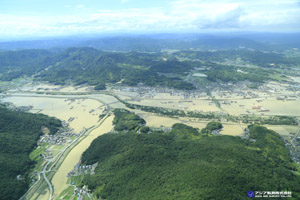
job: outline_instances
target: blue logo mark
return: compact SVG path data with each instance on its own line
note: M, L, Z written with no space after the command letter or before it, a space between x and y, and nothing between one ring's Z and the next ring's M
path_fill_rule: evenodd
M254 191L248 191L248 197L253 198L255 197L255 195Z

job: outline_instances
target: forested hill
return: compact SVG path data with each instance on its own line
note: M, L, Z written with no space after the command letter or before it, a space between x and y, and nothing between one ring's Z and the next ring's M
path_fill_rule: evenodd
M33 114L10 110L1 105L0 106L0 181L0 199L7 200L18 200L26 191L30 182L27 176L29 171L33 166L34 162L29 159L29 155L34 149L41 134L41 127L44 126L48 127L52 135L56 132L61 125L61 121L41 114ZM21 175L21 180L17 180L17 175Z
M53 56L53 53L49 51L45 50L38 49L33 49L31 50L9 51L0 52L0 80L9 81L15 78L18 78L24 76L30 76L37 72L41 70L46 66L46 62L49 57Z
M92 164L98 162L95 175L86 175L82 183L88 186L99 197L106 199L122 199L127 200L137 199L141 200L156 199L176 199L189 200L210 199L238 200L248 199L247 191L292 191L295 200L300 198L300 177L294 172L296 165L291 161L289 153L279 135L273 131L261 126L253 125L249 126L252 141L243 140L239 137L227 136L213 136L183 124L174 124L170 132L149 131L140 118L129 112L117 110L116 115L115 126L121 132L105 134L93 141L82 157L83 164Z
M96 85L106 83L114 83L123 80L122 84L136 86L139 82L149 86L160 86L181 89L194 89L193 85L183 80L179 75L190 70L196 66L195 63L186 61L184 62L180 62L175 59L171 59L170 61L163 61L160 53L155 54L132 52L125 53L107 52L99 51L92 48L71 48L66 50L52 59L52 63L48 63L51 67L39 75L37 79L51 82L57 84L65 84L67 79L75 84L83 84ZM158 73L166 73L164 72L179 74L177 77L167 77Z
M277 71L271 69L282 67L289 68L293 66L299 65L300 61L298 57L288 58L283 54L278 53L247 50L199 51L160 52L156 53L126 52L106 52L86 47L76 48L74 47L59 51L35 50L28 50L0 52L0 81L7 81L26 76L34 76L35 80L48 81L55 84L71 84L78 85L85 84L99 86L95 88L104 89L106 83L118 83L131 86L136 86L141 83L147 86L155 86L172 88L184 90L190 90L195 89L199 80L191 75L195 72L199 72L204 73L207 77L206 82L212 82L221 81L234 83L240 81L263 82L267 80L275 80L281 75ZM229 60L233 63L237 60L253 67L234 66L234 64L226 64Z

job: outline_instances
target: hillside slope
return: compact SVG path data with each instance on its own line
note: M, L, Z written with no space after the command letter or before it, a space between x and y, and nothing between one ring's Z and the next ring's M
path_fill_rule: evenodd
M124 127L122 132L105 134L96 139L82 156L83 164L93 164L97 162L96 174L84 176L83 183L95 192L97 196L106 199L146 199L231 199L248 199L247 191L293 191L294 199L300 198L300 178L291 171L295 169L288 152L278 134L261 126L253 125L249 127L252 139L256 139L255 143L238 137L226 136L213 136L209 134L201 134L195 129L182 124L175 124L170 132L165 133L156 131L149 133L138 134L137 130L143 125L139 124L135 130ZM126 123L132 124L127 119ZM121 127L117 122L116 126Z

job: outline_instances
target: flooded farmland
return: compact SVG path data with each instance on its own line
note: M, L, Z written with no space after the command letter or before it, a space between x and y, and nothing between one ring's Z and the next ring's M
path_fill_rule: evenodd
M20 96L13 96L4 98L3 102L10 102L18 106L30 106L34 107L29 112L38 113L42 113L51 116L56 117L69 123L71 128L73 128L75 132L79 133L83 128L88 128L97 124L100 115L104 109L103 104L96 100L80 98L58 98L48 97Z

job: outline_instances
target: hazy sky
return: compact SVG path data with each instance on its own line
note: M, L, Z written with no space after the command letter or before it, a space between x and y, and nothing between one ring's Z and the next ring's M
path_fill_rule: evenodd
M53 36L62 35L68 35L92 33L122 32L127 33L161 32L165 33L176 32L238 31L300 31L300 0L242 0L238 1L232 0L104 0L0 0L0 38L9 37Z

